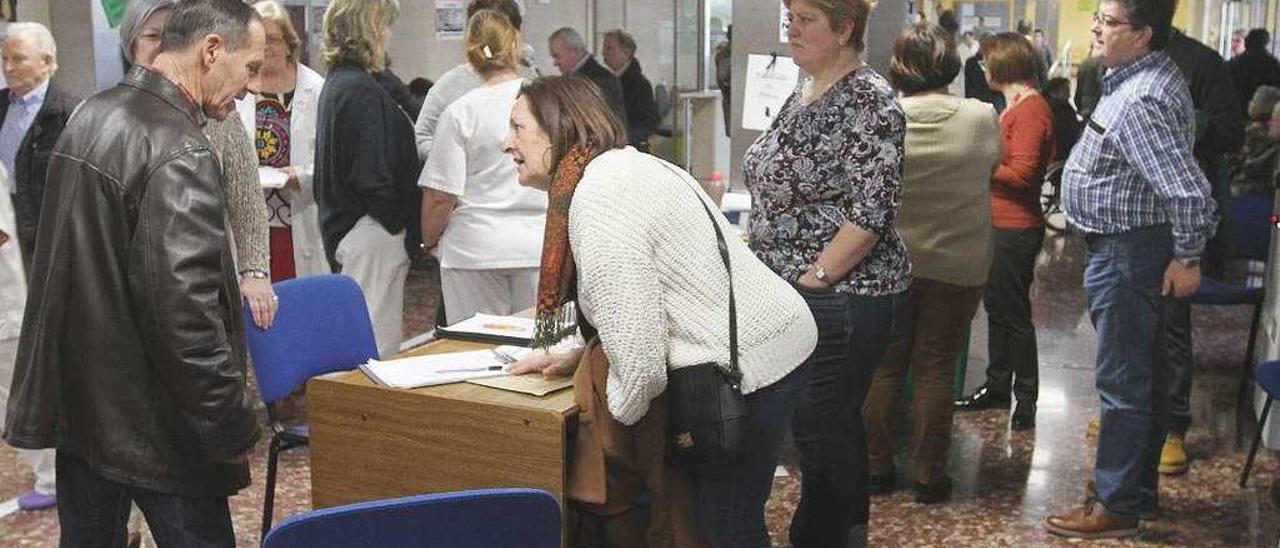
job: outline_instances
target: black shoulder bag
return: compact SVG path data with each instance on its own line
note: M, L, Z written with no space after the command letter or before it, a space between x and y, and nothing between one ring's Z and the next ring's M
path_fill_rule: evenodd
M727 272L729 284L729 312L730 362L727 370L713 361L671 370L668 375L668 383L671 424L668 432L669 444L677 461L693 467L726 465L735 460L746 445L748 410L745 398L740 389L742 375L739 369L736 307L728 248L720 226L711 210L692 187L691 189L706 211L717 236L719 252Z

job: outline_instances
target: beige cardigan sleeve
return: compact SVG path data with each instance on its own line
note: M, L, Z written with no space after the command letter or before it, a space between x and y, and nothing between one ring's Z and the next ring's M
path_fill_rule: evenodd
M269 273L268 209L259 183L256 152L239 117L234 112L223 120L209 119L204 131L221 163L232 231L236 244L238 270L242 271L251 269Z

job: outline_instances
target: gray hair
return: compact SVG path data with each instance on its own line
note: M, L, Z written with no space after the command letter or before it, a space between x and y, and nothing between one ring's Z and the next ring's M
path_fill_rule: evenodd
M130 0L120 24L119 31L120 42L123 55L130 64L135 63L133 47L144 23L157 11L161 9L174 7L178 0Z
M248 27L252 20L260 20L260 16L247 4L239 0L184 0L175 4L164 29L159 50L161 53L182 51L191 47L208 34L215 34L225 39L227 51L236 51L244 44L248 36Z
M548 42L553 42L557 40L561 40L565 47L573 51L585 52L587 48L583 39L580 33L571 27L562 27L551 34Z
M21 37L27 39L31 46L40 54L48 56L51 61L51 72L57 70L57 52L56 43L49 29L40 23L30 22L19 22L8 25L6 32L6 39L14 37Z

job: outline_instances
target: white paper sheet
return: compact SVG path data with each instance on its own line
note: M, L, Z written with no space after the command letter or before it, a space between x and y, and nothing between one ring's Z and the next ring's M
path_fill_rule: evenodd
M742 127L747 130L764 131L768 128L789 96L793 93L799 80L799 68L790 57L752 54L748 58L742 120Z
M282 170L268 166L260 166L258 171L261 188L268 189L279 189L284 187L287 182L288 178L287 174Z
M369 377L382 386L397 388L412 388L460 382L472 379L501 376L508 374L504 370L506 363L494 350L482 350L412 357L389 360L370 360L360 367Z

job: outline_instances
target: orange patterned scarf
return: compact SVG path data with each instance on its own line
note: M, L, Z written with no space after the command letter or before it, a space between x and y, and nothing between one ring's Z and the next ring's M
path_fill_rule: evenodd
M575 298L575 264L570 247L568 230L569 212L573 195L587 165L596 156L590 152L574 145L558 163L548 194L548 204L541 261L535 320L535 332L532 343L533 348L547 348L574 333L576 317L564 306Z

